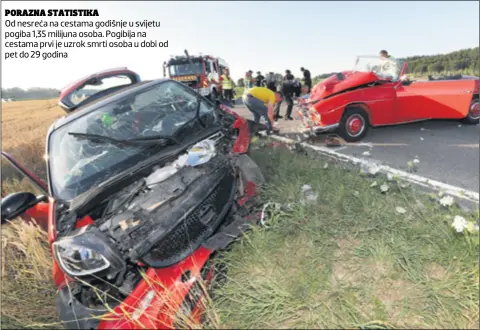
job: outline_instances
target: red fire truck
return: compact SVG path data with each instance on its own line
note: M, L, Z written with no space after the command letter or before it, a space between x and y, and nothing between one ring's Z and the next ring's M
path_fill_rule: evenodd
M177 56L173 56L163 64L163 73L164 77L167 76L167 70L170 78L181 82L198 91L201 95L206 96L214 102L222 95L222 87L220 78L226 68L229 68L227 63L221 58L209 55L189 55L186 49L185 51L185 55Z

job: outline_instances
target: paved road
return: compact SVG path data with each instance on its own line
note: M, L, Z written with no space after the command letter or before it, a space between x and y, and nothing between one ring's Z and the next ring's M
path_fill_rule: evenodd
M416 174L468 190L479 192L479 185L480 159L479 155L480 125L464 125L457 121L428 121L419 123L389 127L371 129L361 143L344 145L334 149L341 153L361 158L369 158L374 161L402 170L408 170L408 162L416 158L420 161ZM301 125L300 120L288 121L281 119L276 123L283 134L289 134L300 131ZM238 101L238 105L233 109L243 116L253 119L248 110ZM311 141L312 144L322 145L325 136L320 136ZM369 151L370 156L363 156L364 151ZM285 114L285 107L282 106L281 114Z

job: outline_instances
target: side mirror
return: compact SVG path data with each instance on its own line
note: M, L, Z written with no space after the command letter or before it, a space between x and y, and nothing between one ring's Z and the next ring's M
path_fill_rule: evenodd
M10 194L2 200L1 205L1 224L5 223L5 221L14 219L16 217L22 214L30 208L41 202L48 202L48 197L43 195L37 196L29 192L20 192L18 193Z

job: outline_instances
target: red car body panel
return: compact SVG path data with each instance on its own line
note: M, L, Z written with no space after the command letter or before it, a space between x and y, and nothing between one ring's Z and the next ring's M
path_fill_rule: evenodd
M397 89L398 121L410 121L426 119L461 119L467 116L472 98L478 88L479 80L441 80L437 81L418 81L406 86L401 86Z
M326 79L321 83L314 86L312 90L312 95L316 99L322 99L334 94L362 85L374 82L378 80L378 77L374 73L370 72L361 72L345 71L341 73L345 76L345 80L339 80L336 75L334 75Z
M115 69L105 70L90 75L80 79L68 85L61 90L59 97L59 104L64 110L68 111L72 111L76 109L83 104L82 102L77 105L66 104L69 102L64 101L69 95L77 89L82 87L87 81L93 78L102 79L119 75L120 76L124 75L128 76L132 80L130 85L138 83L140 81L140 77L134 72L126 68L117 68ZM124 86L129 86L128 84Z
M149 268L144 279L138 284L130 295L109 313L103 317L99 324L98 329L165 328L174 329L175 313L179 308L197 279L201 278L200 272L210 257L213 251L201 246L196 251L182 261L169 267L159 269ZM25 214L36 219L46 220L42 225L48 232L48 237L52 255L54 256L53 243L57 237L55 214L55 200L51 196L48 203L39 204L27 210ZM238 137L232 149L232 153L247 153L250 142L250 131L247 120L241 117L226 106L220 105L221 109L235 116L236 120L233 127L238 129ZM74 280L65 274L58 264L56 257L52 257L53 263L52 275L55 286L60 290L70 282ZM145 295L152 290L156 291L155 297L136 321L132 319L131 315ZM238 202L242 206L247 199L256 195L257 191L255 182L247 181L244 190L244 195ZM20 168L34 181L47 190L47 186L40 179L17 162L10 156L6 155L9 161ZM192 312L191 318L199 323L203 306L198 301ZM82 227L93 223L91 217L87 216L77 220L76 227ZM183 283L182 274L189 269L192 279ZM209 278L213 272L208 272Z
M314 121L316 127L327 127L339 124L346 108L350 106L360 107L367 112L371 126L393 125L422 120L435 119L461 119L467 116L472 98L479 93L479 79L475 77L453 80L415 81L409 84L404 84L400 81L391 81L382 79L372 72L362 72L347 71L342 72L344 79L340 79L335 74L314 86L309 100L310 106L310 114L315 113L319 114ZM407 68L405 63L401 74L402 76Z

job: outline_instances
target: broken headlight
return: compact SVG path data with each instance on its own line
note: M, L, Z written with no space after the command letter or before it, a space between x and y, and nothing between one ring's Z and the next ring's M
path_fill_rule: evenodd
M112 279L121 271L125 268L124 262L119 252L114 245L111 244L103 233L93 226L86 226L77 230L70 236L61 238L53 243L54 255L63 271L68 275L73 277L90 275L101 272L106 273L108 279Z

